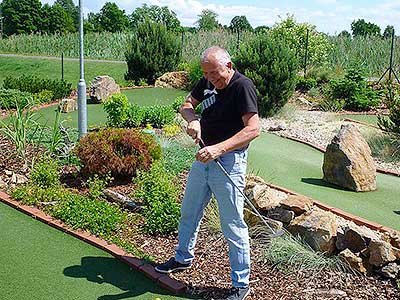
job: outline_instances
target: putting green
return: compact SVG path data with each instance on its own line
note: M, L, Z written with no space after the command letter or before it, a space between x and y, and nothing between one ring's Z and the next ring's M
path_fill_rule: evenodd
M355 215L395 229L400 230L400 204L399 200L400 190L400 178L393 176L378 173L377 178L377 191L358 193L337 188L322 181L323 173L322 174L323 153L303 144L285 139L272 134L266 134L264 133L251 144L249 158L249 172L255 173L271 183L278 185L308 196L323 203L343 210Z
M176 97L181 96L186 96L187 92L182 90L163 88L144 88L140 89L123 90L122 93L126 94L130 102L143 106L149 106L157 104L166 105L172 104ZM88 127L99 127L106 124L107 116L101 104L87 104ZM54 122L56 106L42 109L37 112L40 117L39 121L42 123L46 123L50 126L52 126ZM61 120L65 120L63 125L74 128L78 128L78 111L73 111L75 112L61 114Z
M357 121L359 121L372 125L377 126L378 122L378 118L377 115L358 114L340 114L335 117L339 120L349 119Z
M170 295L162 289L138 272L133 270L107 253L51 227L31 218L0 202L0 280L1 284L0 293L0 299L7 299L30 300L34 299L47 300L61 299L66 300L113 299L131 299L154 300L158 298L163 300L182 299L189 299Z

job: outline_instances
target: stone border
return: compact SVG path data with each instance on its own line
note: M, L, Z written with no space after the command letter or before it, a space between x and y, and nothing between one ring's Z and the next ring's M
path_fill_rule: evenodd
M68 234L69 234L81 240L107 252L124 263L130 266L135 270L140 272L160 286L175 294L182 294L186 292L187 288L185 284L166 275L156 272L153 266L145 261L137 258L120 248L114 244L110 244L104 240L84 231L79 231L70 229L63 222L53 218L37 208L25 205L23 205L16 201L11 199L9 195L2 191L0 191L0 201L29 216Z
M373 230L383 232L387 232L389 233L397 230L382 225L356 216L342 210L325 204L319 201L312 199L314 205L325 211L334 213L334 214L344 218L345 219L351 221L360 226L365 226ZM270 183L266 182L266 184L272 188L283 192L288 194L293 195L301 196L301 194L279 186L274 185Z

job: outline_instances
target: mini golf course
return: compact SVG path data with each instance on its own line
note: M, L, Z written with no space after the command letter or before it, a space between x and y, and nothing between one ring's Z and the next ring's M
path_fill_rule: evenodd
M249 158L249 166L248 171L257 174L273 184L287 188L296 192L310 197L321 202L355 215L394 229L400 230L400 177L391 176L377 173L377 190L372 192L357 193L352 191L343 190L324 182L322 179L323 175L322 171L323 155L321 152L301 143L296 142L271 134L264 133L251 144Z
M0 290L0 299L30 300L34 299L47 300L61 299L66 300L112 300L117 299L160 300L190 299L171 295L138 272L131 269L126 265L107 253L49 226L42 223L0 202Z

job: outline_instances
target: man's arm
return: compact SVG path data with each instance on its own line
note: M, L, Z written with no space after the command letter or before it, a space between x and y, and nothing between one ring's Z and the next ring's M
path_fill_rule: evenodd
M230 138L224 141L214 145L205 147L199 151L196 155L196 159L202 162L208 162L217 158L223 154L246 146L254 139L259 136L260 132L259 122L259 118L257 113L246 113L242 118L245 127L240 131L236 134Z
M200 101L199 101L194 98L189 94L180 109L180 112L183 118L188 122L187 129L187 134L192 137L195 141L197 143L199 143L201 136L201 131L200 122L197 116L196 117L195 109L200 103Z

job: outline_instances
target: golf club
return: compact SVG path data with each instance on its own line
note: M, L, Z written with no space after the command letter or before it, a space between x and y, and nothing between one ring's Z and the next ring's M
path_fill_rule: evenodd
M246 203L259 218L263 223L271 232L273 234L268 234L268 237L272 238L276 238L281 236L285 234L285 231L282 229L274 230L270 224L268 224L267 220L271 221L269 222L274 222L274 220L262 215L244 193L235 183L232 179L229 174L223 166L218 158L214 160L220 169L224 174L233 186L238 190L245 200ZM202 140L203 139L200 139L199 144L201 148L207 147L206 146Z

